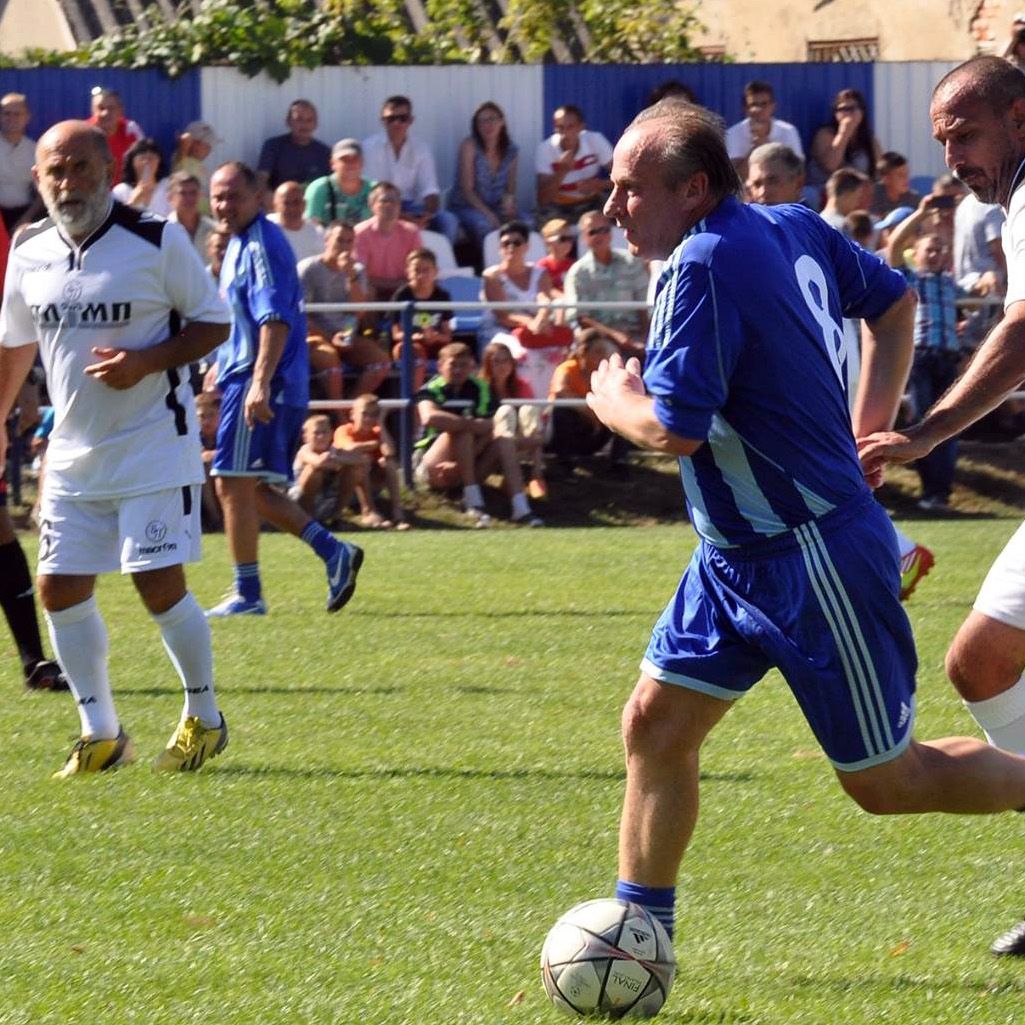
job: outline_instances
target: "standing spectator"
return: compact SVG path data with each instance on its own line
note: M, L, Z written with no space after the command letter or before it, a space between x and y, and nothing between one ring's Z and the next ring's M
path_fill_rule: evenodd
M34 220L44 207L36 193L31 170L35 162L35 141L26 135L26 129L31 116L26 97L20 93L9 93L0 98L0 215L9 234L17 225Z
M490 516L485 512L481 484L494 469L501 473L511 504L511 522L533 527L544 524L532 511L523 488L523 481L514 441L510 438L495 436L493 417L496 407L495 398L486 384L472 375L474 360L468 345L456 342L448 345L440 352L437 375L416 395L418 412L425 433L417 445L418 453L417 479L433 488L445 490L461 486L464 511L475 527L490 527ZM453 406L449 403L469 403L468 407Z
M336 142L332 149L331 160L331 174L316 179L308 185L305 192L306 218L324 226L339 220L355 224L367 219L371 216L369 197L374 183L363 176L364 165L361 146L355 139L347 138Z
M172 173L183 172L193 175L200 184L200 195L199 208L203 214L208 215L210 211L208 194L209 188L210 173L205 161L220 140L212 126L205 121L191 121L178 137L177 145L172 156L171 167Z
M351 312L309 312L307 318L307 341L311 368L327 399L341 399L343 394L343 369L347 367L358 370L360 375L356 383L356 394L376 390L384 381L391 367L387 350L373 337L360 333L360 317ZM305 303L358 303L366 301L373 295L363 265L353 256L355 233L352 224L336 221L325 230L323 253L299 262L298 273Z
M645 263L628 252L613 249L611 241L611 221L601 212L590 212L582 216L579 225L581 234L586 238L590 248L570 269L565 278L565 298L566 302L589 301L646 301L649 277ZM590 309L569 311L577 328L593 328L613 342L624 357L643 356L648 325L647 310Z
M297 99L290 104L286 118L287 133L269 138L263 143L258 162L258 172L261 188L274 191L282 182L291 181L298 182L304 187L315 179L327 174L330 168L330 147L313 136L319 123L316 107L307 99Z
M836 229L842 231L846 216L853 211L866 209L870 203L872 192L872 181L868 176L852 168L842 168L832 174L826 184L826 201L820 216Z
M842 89L836 95L832 104L832 121L818 129L813 138L808 173L809 183L815 185L823 185L833 173L842 167L852 167L873 178L876 165L881 155L881 148L872 131L868 118L864 96L857 89Z
M411 251L422 247L421 231L415 224L400 218L401 201L398 189L387 180L376 184L370 195L372 217L355 226L355 250L357 258L364 266L377 299L386 302L405 281L405 261Z
M518 148L510 139L503 111L495 102L487 101L477 108L471 119L471 135L461 141L457 155L457 177L449 206L473 242L478 254L486 235L517 215L516 189L517 185Z
M726 142L728 153L742 179L746 177L749 157L752 151L758 147L770 143L779 143L788 146L803 163L804 154L798 130L791 124L775 117L776 103L773 87L769 83L757 80L746 83L741 101L747 117L727 129Z
M893 151L887 151L881 155L876 164L876 180L873 199L869 212L877 219L883 217L895 208L905 206L916 207L922 198L918 193L910 189L910 172L907 158L901 154Z
M126 118L120 94L115 90L97 85L91 89L91 116L87 122L99 128L104 134L114 162L114 175L112 184L116 186L122 179L124 159L128 151L135 143L144 138L144 131L137 123Z
M962 355L957 329L957 287L952 275L944 270L949 260L944 239L937 234L924 234L915 239L918 224L927 218L934 197L930 195L922 199L916 212L904 220L891 236L887 251L887 260L891 266L902 270L918 297L914 327L914 360L909 381L916 419L920 419L957 379ZM914 464L921 480L922 494L917 506L926 511L946 510L952 489L957 457L957 436L944 441ZM913 241L912 268L906 267L904 251Z
M538 145L535 155L536 185L539 223L554 217L560 217L575 223L584 212L601 209L611 186L605 175L612 161L612 147L602 133L587 130L582 110L573 104L565 104L555 109L553 116L553 134Z
M385 100L380 117L384 131L365 139L362 144L366 176L377 182L389 182L398 190L401 200L401 217L419 228L440 231L454 244L458 233L458 219L450 211L442 210L434 156L428 144L409 134L414 120L412 103L407 97L395 95Z
M547 250L546 256L536 261L536 265L548 272L551 282L550 293L553 299L561 299L564 291L564 277L575 261L574 252L574 245L576 241L576 229L564 218L552 218L543 224L541 231Z
M770 205L800 202L805 180L803 160L789 147L781 143L768 143L754 149L749 156L746 188L749 200L755 204Z
M972 294L1002 296L1006 287L1007 265L1001 239L1001 233L1006 217L999 203L984 204L973 193L969 193L957 205L954 216L953 271L958 286Z
M268 215L268 220L281 228L291 247L297 264L308 257L319 255L323 248L323 231L319 225L306 219L304 215L305 205L302 185L294 181L288 181L279 185L273 192L273 212Z
M413 316L413 331L411 339L415 355L414 378L414 391L422 389L426 374L427 361L436 358L442 349L452 341L451 310L433 311L418 309ZM417 300L424 302L447 302L451 300L450 294L437 284L438 270L435 254L428 248L419 248L410 252L406 259L406 283L391 297L396 303ZM393 315L391 331L393 344L392 358L400 360L404 335L401 314Z
M232 311L231 334L217 352L217 385L222 394L222 408L213 470L224 514L228 547L235 566L234 591L206 614L213 617L266 613L257 561L261 518L304 541L325 564L328 584L327 611L338 611L352 596L363 557L362 550L334 537L273 485L289 482L292 456L309 397L309 368L302 300L292 252L282 231L260 212L260 185L254 172L243 163L223 164L211 178L211 204L216 219L233 235L221 268L220 285Z
M208 239L216 226L213 220L202 213L200 208L201 192L201 184L197 177L186 171L178 171L173 173L168 181L167 197L170 208L168 219L180 224L188 234L194 247L202 259L206 256Z
M112 188L114 198L138 210L145 211L166 217L171 211L168 195L167 167L160 148L153 139L143 138L134 143L125 154L122 167L121 181Z

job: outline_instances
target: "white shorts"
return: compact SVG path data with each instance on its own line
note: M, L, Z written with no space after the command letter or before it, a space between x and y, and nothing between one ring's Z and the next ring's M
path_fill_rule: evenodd
M988 617L1025 631L1025 523L1012 536L994 562L985 579L973 606L975 610Z
M125 498L98 500L87 500L44 494L41 498L38 575L93 575L117 570L129 574L197 561L200 557L201 539L199 485L191 485Z

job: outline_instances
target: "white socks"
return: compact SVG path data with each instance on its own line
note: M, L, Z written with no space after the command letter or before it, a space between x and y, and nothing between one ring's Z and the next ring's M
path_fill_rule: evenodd
M53 649L64 671L77 704L81 723L81 736L99 739L115 739L119 732L119 722L113 703L107 670L108 636L104 622L98 610L94 595L87 600L69 608L56 612L45 612Z
M214 695L211 635L209 623L192 593L188 592L179 602L164 613L153 615L154 621L158 624L164 644L173 665L181 678L185 693L184 717L198 716L205 727L218 727L221 719Z
M1003 750L1020 755L1025 755L1025 676L1013 684L1011 688L991 698L976 702L965 702L966 708L984 732L990 744Z

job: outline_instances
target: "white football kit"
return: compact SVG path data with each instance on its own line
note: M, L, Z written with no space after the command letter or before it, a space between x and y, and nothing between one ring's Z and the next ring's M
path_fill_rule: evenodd
M104 503L124 520L132 498L170 491L180 493L204 482L193 397L185 367L148 375L131 389L117 390L83 373L86 367L99 361L93 347L135 350L151 347L178 333L185 322L229 323L229 313L182 227L113 201L106 219L81 246L75 247L48 218L29 227L12 244L0 318L0 345L14 348L38 341L55 416L48 449L42 515L66 523L64 537L41 535L40 573L102 572L120 565L126 573L196 558L152 537L178 528L161 520L118 525L121 542L112 552L107 535L97 535L95 559L88 555L87 531L75 513L75 504ZM197 503L183 497L178 504L194 507ZM92 506L87 521L100 506Z

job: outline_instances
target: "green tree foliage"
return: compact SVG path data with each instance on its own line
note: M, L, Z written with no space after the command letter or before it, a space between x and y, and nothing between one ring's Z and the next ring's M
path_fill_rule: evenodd
M153 5L138 22L71 52L31 50L14 59L3 57L3 64L22 66L160 67L173 77L194 66L228 64L251 77L263 71L279 82L286 80L294 67L537 61L549 59L554 39L571 38L576 41L570 49L583 62L672 62L699 59L686 37L698 24L694 11L671 0L511 0L495 31L485 15L484 0L423 0L430 22L428 31L414 32L402 0L327 0L320 8L304 0L204 0L199 14L184 4L177 17L167 18Z

